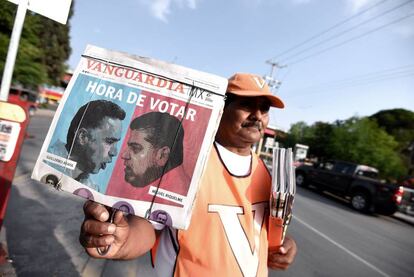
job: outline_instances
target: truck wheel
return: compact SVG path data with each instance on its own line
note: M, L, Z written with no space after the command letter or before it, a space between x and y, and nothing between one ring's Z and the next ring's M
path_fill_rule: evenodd
M353 194L351 198L351 204L354 209L361 212L367 212L369 208L370 203L369 202L370 200L368 196L365 192L359 191Z
M301 187L305 187L307 186L306 182L306 178L304 174L302 172L298 172L297 174L296 172L296 185Z

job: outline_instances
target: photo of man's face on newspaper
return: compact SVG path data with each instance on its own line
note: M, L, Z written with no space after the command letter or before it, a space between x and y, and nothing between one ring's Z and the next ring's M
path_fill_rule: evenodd
M164 174L182 164L183 160L183 148L184 130L179 120L170 114L157 112L150 112L136 118L130 123L130 134L127 140L127 148L120 154L124 162L124 174L125 181L135 187L143 187L158 179Z
M114 158L118 153L118 143L121 139L122 127L122 122L126 115L124 110L118 105L110 101L102 100L94 100L88 102L79 108L72 119L66 133L66 142L58 140L50 147L49 152L56 155L61 158L69 160L75 164L74 168L70 168L53 164L51 165L81 183L87 185L95 190L99 191L99 186L90 179L91 174L97 174L101 171L105 170L108 164L112 163Z

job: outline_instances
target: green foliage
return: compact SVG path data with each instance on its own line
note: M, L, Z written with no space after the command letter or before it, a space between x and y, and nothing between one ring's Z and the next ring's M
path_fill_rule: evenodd
M410 129L414 131L414 112L409 111L404 109L394 109L390 110L386 110L380 111L373 115L368 118L377 120L378 125L385 128L388 133L392 134L397 130L402 128L405 129Z
M308 132L312 134L306 141L307 145L313 145L312 149L310 149L309 154L318 157L326 157L330 155L330 139L332 135L333 131L333 126L327 123L321 122L317 122L312 125L312 132Z
M13 83L18 83L29 88L36 88L39 84L48 83L57 86L66 69L65 61L69 58L71 50L69 42L69 25L62 25L42 16L33 13L28 10L25 20L20 41L13 74ZM16 11L17 6L7 1L0 1L0 72L3 72Z
M358 119L360 118L353 117L343 122L338 122L334 128L330 141L329 150L331 158L339 159L373 166L379 169L383 176L396 178L406 173L401 160L396 151L398 144L391 135L388 134L373 121L367 118Z
M299 143L311 146L309 150L309 155L314 156L321 157L325 157L329 156L327 145L329 145L331 133L333 128L330 124L321 122L317 122L313 125L309 126L304 122L299 122L292 125L288 134L286 141L283 143L288 147L294 147L295 143Z
M305 122L301 121L292 125L288 133L286 140L284 141L284 145L287 147L292 147L297 143L306 141L305 137L307 136L305 134L309 128L309 126L307 126Z
M391 134L398 143L398 152L406 168L413 168L411 153L408 149L409 145L414 142L414 112L402 109L393 109L391 110L387 110L381 111L369 117L371 119L375 121L382 128L387 131L387 133Z
M40 84L44 83L47 78L46 71L41 59L42 53L40 49L29 43L25 39L21 39L21 45L19 48L19 54L16 60L16 65L14 69L15 82L22 84L26 87L32 88L36 88Z
M399 143L395 138L378 125L377 121L366 118L361 118L353 117L344 121L337 121L333 124L318 122L310 126L303 122L299 122L292 125L285 144L290 147L297 143L305 144L309 146L309 154L317 157L321 159L335 159L353 162L373 166L379 169L383 177L394 178L407 174L408 168L404 163L399 153Z
M410 143L414 141L414 112L402 109L395 109L391 110L387 110L381 111L369 117L371 119L376 121L380 127L384 128L387 132L393 136L399 144L399 149L402 150L407 147Z
M41 17L40 22L43 27L39 33L39 37L41 38L41 46L43 50L48 55L43 55L43 64L45 64L48 77L49 77L49 83L53 85L59 85L61 79L67 68L64 62L69 58L71 51L70 44L69 31L70 27L68 22L66 26L43 17Z

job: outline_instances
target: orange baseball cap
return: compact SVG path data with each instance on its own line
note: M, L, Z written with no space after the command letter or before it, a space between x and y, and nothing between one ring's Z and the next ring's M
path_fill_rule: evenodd
M271 93L269 87L264 79L257 75L245 73L237 73L228 79L228 83L227 92L237 95L242 96L250 97L263 96L267 98L271 102L271 106L279 108L284 108L284 104L281 99Z

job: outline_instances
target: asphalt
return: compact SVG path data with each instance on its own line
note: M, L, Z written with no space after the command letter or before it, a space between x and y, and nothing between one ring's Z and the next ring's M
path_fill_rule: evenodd
M25 174L15 178L9 203L8 213L6 213L7 221L2 227L0 234L0 277L7 276L97 276L101 277L112 276L155 276L150 264L149 255L128 261L117 261L91 258L84 252L77 239L80 222L74 210L81 211L83 200L75 198L71 195L55 191L44 185L30 179L30 174ZM43 206L35 205L36 201L45 202L46 198L54 208L55 212L50 214ZM49 228L54 230L50 240L45 245L43 237ZM40 208L43 215L48 218L46 222L38 217ZM59 243L54 243L54 239L58 239ZM68 211L62 214L62 210ZM30 214L26 212L30 209ZM28 200L29 195L32 199Z

